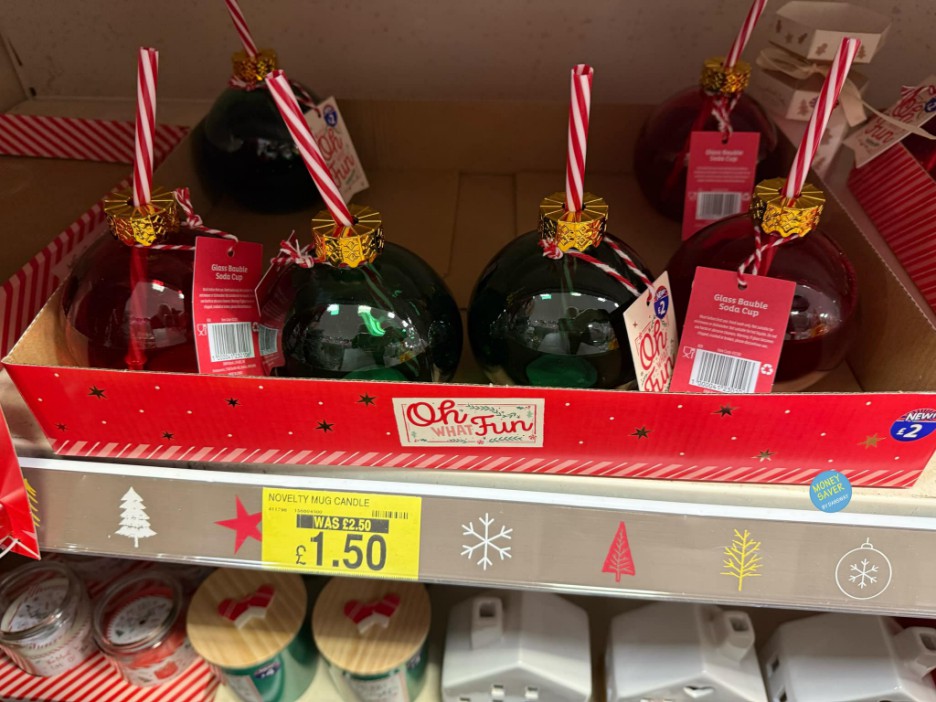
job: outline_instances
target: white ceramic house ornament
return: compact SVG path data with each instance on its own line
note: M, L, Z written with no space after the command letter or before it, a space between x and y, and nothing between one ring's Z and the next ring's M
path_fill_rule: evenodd
M612 620L606 659L607 702L766 702L767 698L754 646L755 634L748 614L740 611L726 611L716 606L680 603L656 603L623 613Z
M592 677L588 620L584 610L557 595L531 592L490 592L462 602L452 609L449 617L442 677L443 700L450 702L590 702L592 689Z
M846 614L824 614L782 624L762 652L763 672L771 702L936 702L936 688L929 674L936 666L936 629L921 627L903 628L891 618Z

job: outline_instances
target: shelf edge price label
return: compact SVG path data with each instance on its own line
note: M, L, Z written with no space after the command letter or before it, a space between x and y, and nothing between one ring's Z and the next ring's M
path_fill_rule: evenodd
M264 562L288 569L336 575L376 576L395 579L417 579L419 574L422 499L418 497L347 492L287 489L264 487L263 492L262 521L262 558Z

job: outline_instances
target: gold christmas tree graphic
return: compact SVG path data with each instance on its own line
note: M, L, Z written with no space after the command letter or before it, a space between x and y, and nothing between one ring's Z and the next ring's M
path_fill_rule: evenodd
M24 483L27 493L30 512L34 525L34 526L38 528L40 521L38 506L38 499L36 490L31 485L28 480L24 478Z
M742 534L735 528L734 537L730 546L726 546L723 553L725 557L721 574L738 579L738 592L742 591L744 579L750 577L759 577L762 564L762 558L760 554L761 542L753 540L750 533L746 528Z

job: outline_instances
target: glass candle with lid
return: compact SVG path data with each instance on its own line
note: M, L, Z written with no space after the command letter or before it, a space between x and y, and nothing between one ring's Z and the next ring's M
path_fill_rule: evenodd
M185 631L185 604L181 587L175 579L156 570L125 576L114 582L95 604L93 615L94 635L98 645L125 680L136 686L145 687L163 684L177 678L196 660L197 656L187 639Z
M313 680L318 660L308 623L308 594L301 575L233 569L218 569L201 584L191 602L187 617L188 637L198 654L219 671L230 692L242 702L294 702L303 695Z
M319 650L328 664L332 679L344 702L409 702L416 699L425 685L427 661L427 639L431 616L431 606L425 586L419 583L362 579L332 578L316 600L312 618L312 631Z
M43 562L26 565L15 570L0 581L0 647L16 665L29 674L46 677L64 673L78 666L96 651L92 632L91 611L87 593L81 581L73 571L62 563Z

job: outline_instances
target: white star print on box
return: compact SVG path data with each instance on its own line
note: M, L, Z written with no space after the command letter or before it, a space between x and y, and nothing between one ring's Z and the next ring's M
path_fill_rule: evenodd
M464 536L473 538L474 543L462 545L462 555L473 561L477 554L481 557L475 563L486 571L489 567L493 567L494 563L491 556L498 555L500 561L511 558L511 546L498 545L511 540L512 528L501 526L499 531L495 533L493 526L496 520L485 513L484 517L480 518L481 531L475 530L474 521L462 526Z

